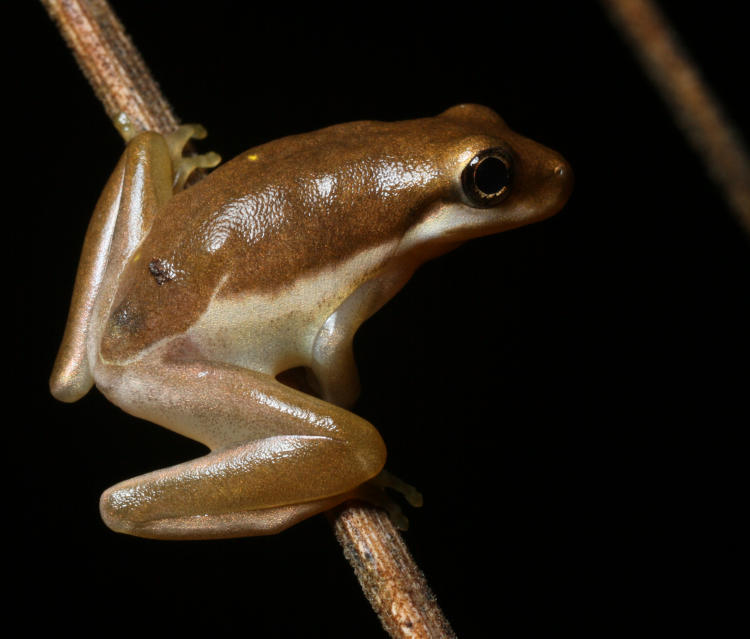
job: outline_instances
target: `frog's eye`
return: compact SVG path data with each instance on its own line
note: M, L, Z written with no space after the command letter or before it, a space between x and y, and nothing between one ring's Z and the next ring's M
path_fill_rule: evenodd
M464 193L472 206L484 208L494 206L506 197L510 191L512 178L512 162L510 154L502 148L490 148L476 154L464 169L462 175L462 185Z

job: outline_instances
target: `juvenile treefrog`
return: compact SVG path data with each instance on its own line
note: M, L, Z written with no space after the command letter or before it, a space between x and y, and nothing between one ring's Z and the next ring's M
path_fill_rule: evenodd
M194 165L215 166L219 156L180 157L187 139L204 135L201 126L187 125L167 137L148 131L130 140L96 207L85 239L65 335L50 381L53 395L66 403L78 400L95 384L108 399L126 411L204 443L211 451L203 457L120 482L101 495L101 517L113 530L151 538L220 538L274 533L353 497L372 495L372 480L382 472L386 456L385 443L372 425L348 410L360 391L351 342L358 326L397 293L421 263L473 238L541 220L559 211L572 191L572 170L560 155L513 132L493 110L475 105L458 105L434 117L391 123L360 120L263 144L222 165L197 184L184 188L185 177ZM280 382L277 376L295 367L304 367L315 396ZM415 503L418 493L387 479Z

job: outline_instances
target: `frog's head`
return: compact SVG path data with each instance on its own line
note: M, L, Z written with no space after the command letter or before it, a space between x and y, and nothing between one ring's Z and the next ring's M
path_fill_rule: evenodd
M452 130L454 137L441 151L442 197L427 210L425 215L409 234L412 245L429 246L440 251L439 245L459 243L471 238L499 232L542 220L558 212L566 202L572 190L573 174L571 167L560 154L512 131L500 116L490 109L479 105L464 104L450 108L438 116L435 121Z

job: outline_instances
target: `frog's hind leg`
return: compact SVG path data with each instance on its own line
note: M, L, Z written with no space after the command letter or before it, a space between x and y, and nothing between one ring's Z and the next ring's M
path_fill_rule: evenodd
M346 410L283 385L268 375L234 366L200 360L187 361L155 353L125 367L103 365L97 371L97 383L108 398L132 414L154 422L206 444L213 450L204 457L121 482L101 495L101 512L106 523L115 530L152 538L214 538L273 534L307 517L330 508L352 496L357 487L377 475L385 463L385 446L372 425Z
M156 214L172 196L172 168L168 149L163 137L154 133L147 132L135 136L127 146L98 201L88 227L79 263L66 329L50 380L51 393L59 400L70 402L80 399L93 385L87 350L95 303L103 298L101 291L116 280L125 263L148 230Z

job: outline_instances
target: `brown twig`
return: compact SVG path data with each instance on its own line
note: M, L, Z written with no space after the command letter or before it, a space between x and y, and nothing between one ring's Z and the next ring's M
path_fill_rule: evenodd
M422 574L389 517L385 512L360 504L349 504L335 517L334 526L336 536L353 568L367 598L380 619L385 629L392 637L405 638L447 638L455 636L437 603Z
M136 131L151 130L166 134L177 128L178 122L169 105L122 25L105 0L41 0L72 51L82 71L89 81L97 97L102 103L108 116L112 119L125 112Z
M632 47L647 73L672 111L683 132L701 157L709 174L721 189L728 204L748 233L750 233L750 158L738 135L679 42L678 38L662 14L651 0L601 0L612 20Z
M424 578L390 519L383 511L361 504L351 504L339 509L334 519L334 528L345 555L352 565L365 593L386 629L394 638L427 639L449 638L454 636ZM175 129L178 122L139 54L106 0L41 0L56 23L82 69L111 119L124 112L136 130L153 130L164 133Z

